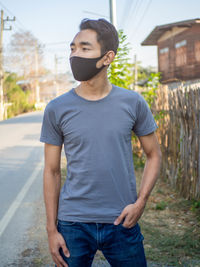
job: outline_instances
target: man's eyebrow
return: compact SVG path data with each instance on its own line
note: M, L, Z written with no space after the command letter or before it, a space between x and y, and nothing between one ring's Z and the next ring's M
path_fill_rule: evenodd
M93 45L89 42L82 41L81 40L80 45L84 45L91 46ZM71 41L70 46L74 46L75 44L76 43L72 42Z
M93 45L89 42L85 42L83 41L79 43L82 45L86 45L91 46Z

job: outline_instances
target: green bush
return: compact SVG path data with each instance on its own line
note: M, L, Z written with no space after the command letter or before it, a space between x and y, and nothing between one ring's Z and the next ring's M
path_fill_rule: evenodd
M17 80L19 79L15 73L10 73L6 78L4 82L4 87L6 95L7 102L12 104L7 108L7 118L10 118L19 114L30 111L34 110L34 103L29 103L29 98L30 92L29 90L25 91L24 92L20 86L16 84Z

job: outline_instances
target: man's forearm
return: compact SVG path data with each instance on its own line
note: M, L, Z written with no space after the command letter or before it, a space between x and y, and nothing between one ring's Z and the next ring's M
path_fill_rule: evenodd
M60 190L61 180L61 176L60 172L54 172L47 170L44 169L43 183L43 187L44 199L46 211L46 226L47 232L51 232L56 230L56 223L58 207L59 196Z
M153 156L147 156L147 158L144 169L140 186L140 189L138 195L138 202L143 202L144 204L145 205L152 190L156 182L160 171L161 161L161 154L157 153L159 154L157 154Z

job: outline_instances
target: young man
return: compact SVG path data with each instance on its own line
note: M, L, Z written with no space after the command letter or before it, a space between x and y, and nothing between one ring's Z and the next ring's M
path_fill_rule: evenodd
M40 140L45 143L44 194L46 212L49 247L53 260L57 266L82 267L90 267L97 249L101 250L111 266L146 267L146 260L143 245L143 238L138 221L142 215L148 198L154 186L158 176L161 159L161 154L158 142L154 132L157 127L152 114L145 100L139 93L116 86L109 82L107 76L107 70L116 55L119 43L117 31L114 26L104 19L94 20L84 19L80 25L80 30L73 39L71 46L70 62L74 78L81 82L77 87L52 100L47 104L44 114ZM139 192L137 196L132 153L131 139L132 131L138 136L147 158ZM61 151L63 143L67 160L67 175L65 183L60 192L61 177L60 170L60 163Z

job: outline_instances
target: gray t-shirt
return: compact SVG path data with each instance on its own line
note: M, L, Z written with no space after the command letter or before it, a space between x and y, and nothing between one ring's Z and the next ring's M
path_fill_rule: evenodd
M137 198L136 184L134 170L131 140L132 129L137 136L143 136L152 133L158 127L146 102L140 94L134 91L112 85L112 89L107 96L98 100L88 100L78 95L73 88L69 91L58 97L50 101L45 108L41 132L40 141L46 143L61 146L64 142L64 148L67 160L67 175L65 183L61 189L59 200L58 215L57 219L69 221L88 222L111 223L120 215L125 206L135 202Z

